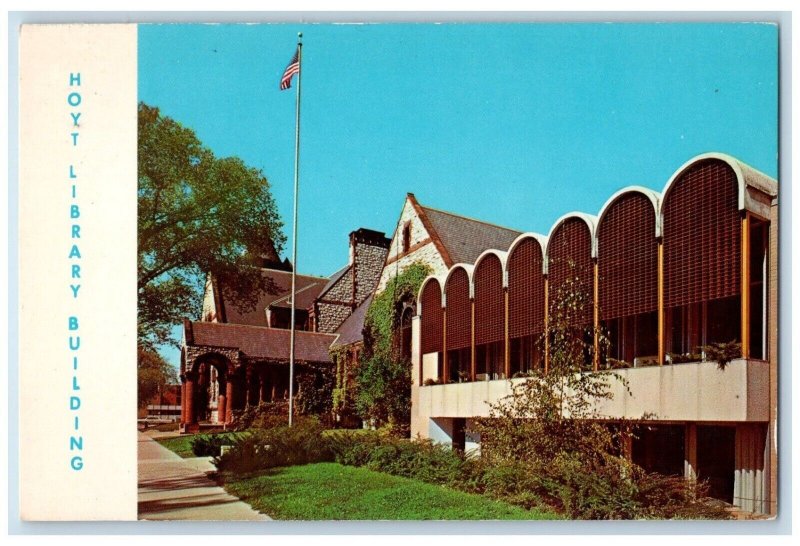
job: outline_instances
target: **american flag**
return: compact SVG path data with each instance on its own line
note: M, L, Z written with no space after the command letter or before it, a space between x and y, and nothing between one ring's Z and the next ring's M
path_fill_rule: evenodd
M280 90L285 90L291 88L291 81L292 77L300 71L299 54L299 46L292 59L285 70L281 78L280 83Z

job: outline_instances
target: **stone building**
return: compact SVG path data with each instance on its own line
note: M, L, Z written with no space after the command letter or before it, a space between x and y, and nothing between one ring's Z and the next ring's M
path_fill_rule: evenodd
M274 253L253 266L271 281L272 290L260 293L253 309L238 308L225 286L210 277L206 284L201 321L185 320L181 357L181 423L183 432L196 431L203 424L217 426L231 423L235 412L257 403L280 401L288 398L291 297L291 263L281 262ZM297 378L305 374L317 376L333 365L329 353L332 343L340 336L338 329L375 291L390 242L382 233L362 228L351 233L348 265L329 278L297 274L295 301L295 392L299 393Z
M777 291L778 182L728 155L713 153L692 158L672 175L661 192L635 186L624 188L612 195L596 216L577 212L565 214L555 222L547 235L527 233L439 270L422 284L412 325L412 434L450 444L461 449L479 448L480 437L470 437L471 420L489 416L489 405L510 394L513 384L532 371L547 372L549 353L546 334L555 294L568 275L586 289L590 304L576 321L594 335L594 351L586 364L589 370L607 366L597 349L599 328L610 333L609 357L614 358L626 383L613 384L613 399L596 401L596 413L609 421L649 419L629 448L632 460L648 470L709 480L712 495L746 511L775 515L777 508L777 390L778 386ZM705 348L714 343L727 343L740 352L723 370L707 357Z

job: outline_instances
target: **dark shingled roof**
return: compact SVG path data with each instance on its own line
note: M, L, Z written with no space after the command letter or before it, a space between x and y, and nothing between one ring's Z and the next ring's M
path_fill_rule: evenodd
M291 272L262 268L261 274L271 278L277 290L275 294L264 292L260 294L258 302L254 309L244 312L236 308L230 298L225 296L225 291L224 287L220 290L225 308L226 323L268 327L265 309L277 300L290 296L291 290ZM296 279L296 285L298 293L298 308L303 309L307 308L323 287L327 280L326 278L297 274ZM308 300L308 306L302 306ZM300 293L302 289L302 299Z
M190 345L238 349L248 357L279 361L289 361L290 330L232 324L204 322L191 322L192 341ZM297 362L307 362L330 363L329 347L336 338L336 334L327 334L304 331L295 331L295 358Z
M488 249L507 250L511 244L522 232L432 208L424 206L420 206L454 263L474 263L480 254Z
M367 310L374 296L370 295L340 326L336 332L339 336L334 345L338 346L342 346L357 342L363 341L362 331Z

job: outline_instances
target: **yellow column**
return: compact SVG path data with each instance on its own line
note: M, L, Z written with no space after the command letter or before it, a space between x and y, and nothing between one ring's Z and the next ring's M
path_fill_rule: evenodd
M474 299L470 300L471 310L471 365L470 369L471 381L476 381L476 357L475 334L475 304Z
M549 286L548 277L544 277L544 282L544 334L545 338L544 347L544 370L546 374L549 369L549 359L550 355L549 350Z
M663 241L659 241L657 253L657 284L658 326L658 364L663 365L665 358L665 349L666 345L665 332L664 286Z
M510 336L509 313L509 293L507 288L504 293L505 310L504 317L504 366L506 379L511 377L510 352Z
M599 368L599 303L598 299L599 285L599 270L597 261L594 262L593 297L593 343L594 347L593 356L593 368L596 372Z
M742 358L749 358L750 354L750 266L750 216L749 212L745 212L742 222L741 274L741 331L742 353Z
M442 350L443 366L442 364L443 375L442 382L445 383L449 380L446 379L449 378L449 365L447 349L447 331L446 308L443 308L443 337ZM422 374L419 376L422 377Z

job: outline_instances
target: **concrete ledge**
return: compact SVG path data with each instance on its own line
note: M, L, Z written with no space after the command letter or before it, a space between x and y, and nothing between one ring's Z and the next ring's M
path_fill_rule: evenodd
M597 411L609 419L638 419L646 415L656 421L766 422L769 418L769 365L766 361L738 359L729 363L725 370L719 370L715 362L703 362L616 370L617 374L628 382L630 395L620 382L612 382L613 399L598 402ZM495 403L511 392L512 385L527 379L512 379L414 387L418 394L418 406L413 412L421 417L485 417L489 415L489 403Z

